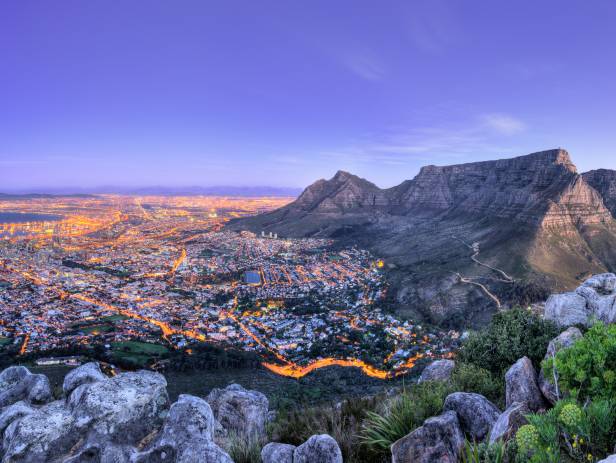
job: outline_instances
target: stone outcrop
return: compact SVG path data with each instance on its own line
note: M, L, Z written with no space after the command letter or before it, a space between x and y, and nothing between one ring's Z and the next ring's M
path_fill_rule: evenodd
M266 424L268 420L268 415L269 403L267 397L258 391L248 390L237 384L233 384L224 389L213 389L207 397L207 401L210 405L216 418L227 431L231 431L244 436L264 434Z
M616 463L616 454L614 455L608 456L608 457L598 462L599 463Z
M575 327L570 327L555 338L549 343L544 360L555 356L557 352L573 345L576 341L582 337L581 331ZM554 380L553 375L548 375L547 379L544 373L541 369L538 374L538 385L545 399L553 405L559 400L559 395Z
M478 442L484 440L489 434L492 428L501 414L500 410L491 402L482 395L474 393L457 392L447 396L444 403L443 410L456 412L463 431L473 440Z
M65 377L63 384L63 392L67 397L78 387L85 384L92 383L104 380L107 378L101 371L98 362L91 362L80 366L69 372Z
M62 461L68 463L135 462L185 463L197 461L208 463L233 463L229 456L214 443L213 434L216 422L209 404L200 398L184 395L170 407L164 376L146 371L123 373L111 378L101 375L97 365L87 364L73 371L64 383L66 398L42 404L29 401L28 394L15 394L0 412L0 460L15 463ZM31 375L27 369L10 370L0 373L6 387L13 387ZM28 384L42 384L46 382L29 380ZM24 400L9 402L15 398L24 396Z
M544 314L545 318L553 321L560 326L565 327L576 325L588 326L594 320L599 320L608 323L616 323L616 275L608 273L592 276L573 292L551 295L546 304Z
M32 404L43 404L52 400L52 394L50 384L46 376L37 374L31 374L24 366L14 366L6 369L0 373L0 408L22 400Z
M272 442L265 445L261 451L261 458L264 463L293 463L293 457L296 447L292 445L288 444L276 443Z
M330 436L326 434L320 435L313 435L303 444L295 448L293 456L293 463L343 463L342 453L336 441Z
M427 366L423 370L419 379L419 383L430 381L448 381L451 377L453 371L455 367L455 362L452 360L444 359L434 361Z
M395 442L391 447L392 463L457 463L464 444L464 437L457 414L452 411L447 411L440 415L427 419L422 426Z
M525 403L531 411L535 412L544 407L545 405L542 394L537 383L537 374L532 364L532 361L527 357L523 357L510 367L505 376L506 392L506 406L510 407L514 402Z
M490 431L489 441L491 444L499 440L506 441L515 436L515 434L520 427L528 422L524 416L532 412L531 411L526 403L522 402L514 402L500 415Z

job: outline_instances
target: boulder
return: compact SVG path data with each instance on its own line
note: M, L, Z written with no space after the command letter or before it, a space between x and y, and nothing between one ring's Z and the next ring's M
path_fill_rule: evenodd
M455 367L455 362L452 360L443 359L434 361L427 366L423 371L419 379L419 383L429 381L448 381L451 377L453 371Z
M2 409L0 416L0 439L7 427L13 422L35 411L35 410L22 400Z
M595 275L589 278L583 283L582 287L589 287L593 289L599 293L604 295L609 294L613 294L616 290L616 275L612 273L604 273Z
M616 320L616 294L602 294L592 287L584 285L578 288L577 288L575 292L586 300L586 305L592 317L593 317L606 323L614 323Z
M209 404L201 398L184 394L179 397L178 401L171 406L162 430L152 445L145 451L140 453L134 460L138 463L143 463L155 461L172 461L176 463L189 463L199 461L211 463L233 463L230 457L213 442L215 419Z
M248 390L237 384L233 384L224 389L213 389L207 397L207 401L210 405L215 417L227 431L233 431L243 436L256 435L263 435L268 418L268 413L269 403L267 397L258 391Z
M146 371L124 373L106 380L82 385L76 388L67 400L67 405L74 417L77 426L81 429L97 435L97 440L111 441L117 444L126 444L138 442L153 431L161 426L169 405L169 400L166 389L166 380L161 374Z
M108 378L101 372L98 362L89 362L69 372L66 376L63 383L63 391L65 396L67 397L79 386L104 380Z
M488 435L501 413L495 405L482 395L474 393L457 392L449 394L445 400L443 411L455 411L458 417L463 431L470 436L470 439L478 442L484 440Z
M465 440L457 415L454 411L447 411L441 415L427 419L422 426L395 442L391 447L392 463L457 463Z
M606 458L596 463L616 463L616 454L609 456Z
M575 325L588 325L590 312L587 308L586 299L575 292L559 294L551 295L546 303L544 313L544 318L552 321L558 325L564 327Z
M516 402L523 402L527 404L529 409L534 412L544 407L545 405L542 394L537 383L537 374L532 364L532 361L527 357L523 357L516 362L505 374L506 391L506 406L509 407Z
M336 441L330 436L326 434L320 435L312 435L306 442L299 446L294 450L293 463L343 463L342 453Z
M261 458L263 463L293 463L293 459L294 451L297 448L294 446L289 444L277 443L272 443L265 445L261 451Z
M0 408L7 406L19 401L24 400L32 404L40 405L50 402L53 398L49 381L46 376L38 374L31 374L28 369L22 366L14 366L6 369L0 373Z
M67 454L70 450L80 439L80 433L76 432L75 419L62 401L56 401L42 407L12 422L5 431L3 440L4 462L23 463L50 461L54 461Z
M491 430L489 439L490 445L500 439L501 440L506 441L515 436L515 434L522 425L527 424L526 415L532 412L525 402L514 402L500 415Z
M582 337L581 331L575 327L570 327L557 336L557 337L550 341L544 359L553 358L557 352L573 345L576 341ZM556 387L552 376L546 377L546 374L541 370L538 375L538 385L545 399L553 405L559 399Z

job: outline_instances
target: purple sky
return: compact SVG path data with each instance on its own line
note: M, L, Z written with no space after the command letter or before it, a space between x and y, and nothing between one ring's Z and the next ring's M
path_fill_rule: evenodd
M46 1L17 0L0 3L0 191L63 186L224 185L303 186L342 168L370 179L384 188L414 176L421 165L456 163L512 156L555 147L567 148L581 171L599 167L616 168L616 4L613 0L411 1L310 0L306 1L70 0Z

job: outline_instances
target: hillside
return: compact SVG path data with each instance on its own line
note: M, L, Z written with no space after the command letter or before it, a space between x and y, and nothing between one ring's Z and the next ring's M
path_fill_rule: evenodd
M507 159L448 166L425 166L416 177L390 189L381 189L368 181L345 172L338 172L331 180L319 180L307 188L295 202L270 213L231 222L228 226L236 230L271 231L283 237L300 237L315 236L335 238L340 245L355 244L366 247L386 261L390 280L393 286L396 306L403 315L422 316L429 321L454 326L483 323L499 303L519 302L519 295L527 293L530 281L551 290L571 288L588 275L614 269L616 265L616 225L607 205L612 205L614 196L603 197L611 188L594 188L584 175L580 175L566 150L555 149Z

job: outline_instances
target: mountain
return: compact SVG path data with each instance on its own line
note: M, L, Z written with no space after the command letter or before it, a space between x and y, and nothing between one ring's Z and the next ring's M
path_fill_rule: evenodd
M600 169L587 172L582 175L585 181L601 194L607 208L611 211L612 215L616 217L616 170Z
M390 189L381 189L368 181L340 170L331 180L319 180L307 188L293 203L272 212L231 222L229 228L272 231L283 237L334 237L338 246L356 244L367 248L386 261L392 287L391 304L398 312L436 323L454 326L483 323L499 305L527 303L555 289L562 290L574 287L586 276L616 268L616 223L600 188L594 188L584 176L579 174L568 153L560 148L513 158L448 166L425 166L416 177Z

